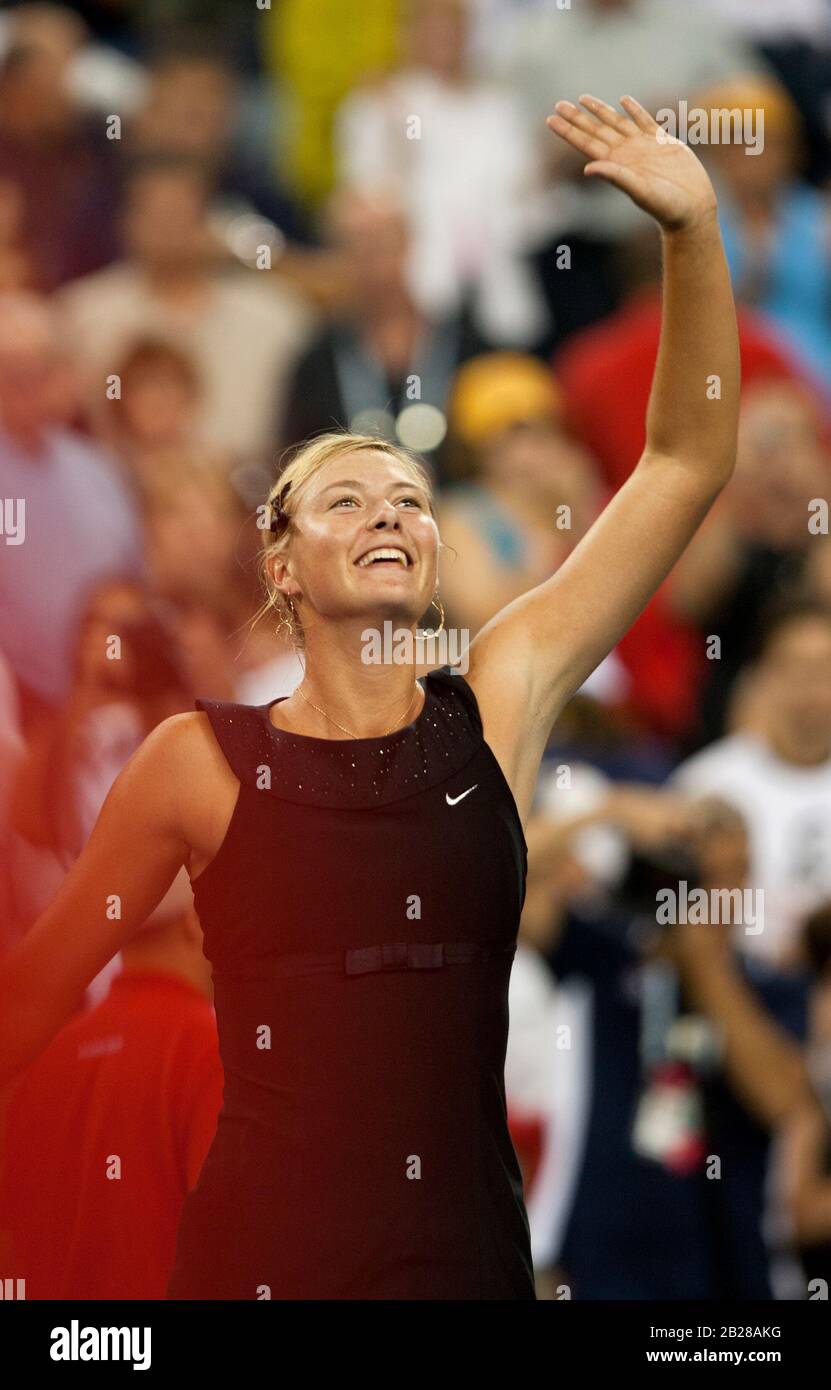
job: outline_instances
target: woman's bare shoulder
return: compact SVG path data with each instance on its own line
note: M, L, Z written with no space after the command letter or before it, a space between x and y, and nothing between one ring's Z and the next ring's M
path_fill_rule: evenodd
M182 836L190 851L189 872L197 874L212 857L224 837L240 791L240 784L215 737L208 715L200 710L170 716L159 725L158 763L177 784L177 816Z
M214 733L209 716L204 711L187 711L169 716L161 721L145 740L145 745L152 746L152 758L155 763L181 779L182 790L200 791L207 784L216 785L218 781L226 782L230 779L236 781Z
M163 805L187 821L193 807L216 798L229 784L238 785L213 733L208 716L200 711L189 711L171 715L159 721L128 760L118 778L123 789L133 795L147 797L159 806Z
M175 828L176 837L188 847L188 871L195 874L213 855L225 834L239 795L239 783L215 737L208 716L199 709L171 715L159 722L130 760L137 765L121 774L132 779L128 789L135 800L156 806L158 816Z

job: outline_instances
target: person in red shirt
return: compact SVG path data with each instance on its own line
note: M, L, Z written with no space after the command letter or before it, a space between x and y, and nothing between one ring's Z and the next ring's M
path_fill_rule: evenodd
M564 393L567 421L595 457L610 487L618 488L630 474L643 451L645 415L658 346L661 317L661 296L659 288L641 287L613 314L572 337L554 360L555 377ZM743 388L760 380L805 379L803 374L777 340L772 326L754 312L740 307L737 312Z
M25 1280L26 1299L163 1299L173 1263L177 1225L184 1197L195 1185L216 1129L223 1085L208 965L201 951L202 932L193 910L159 922L152 919L122 950L123 971L115 977L108 996L96 1007L76 1016L22 1074L9 1097L0 1167L0 1227L10 1240L8 1277Z
M615 313L571 338L553 362L556 379L564 394L566 424L594 456L610 489L615 490L627 479L642 453L649 391L657 354L661 319L661 290L641 284ZM704 644L700 634L670 611L663 585L636 623L623 637L616 651L633 678L629 703L637 720L657 732L672 737L683 737L691 728L696 715L700 686L705 667ZM743 387L760 380L793 380L801 375L764 321L750 310L737 310Z

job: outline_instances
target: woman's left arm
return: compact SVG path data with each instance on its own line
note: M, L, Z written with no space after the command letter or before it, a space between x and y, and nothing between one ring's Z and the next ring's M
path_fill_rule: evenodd
M690 148L667 135L634 99L622 98L626 116L593 97L583 95L580 107L561 101L548 121L550 128L589 159L585 172L613 183L660 223L663 246L663 307L661 337L646 420L646 447L636 468L556 574L502 609L477 636L469 650L470 682L479 697L488 738L515 790L537 776L538 758L560 709L624 634L672 568L735 468L739 389L738 337L732 292L718 225L715 195L707 174Z

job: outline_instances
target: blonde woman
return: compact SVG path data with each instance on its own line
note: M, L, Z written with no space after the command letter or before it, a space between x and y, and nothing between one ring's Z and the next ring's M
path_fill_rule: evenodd
M316 1298L534 1299L535 1294L520 1174L506 1124L503 1074L509 975L526 880L525 827L545 741L560 709L630 625L679 556L734 468L738 364L734 313L711 185L691 149L661 140L654 120L629 97L622 113L589 96L558 104L548 126L589 159L586 173L619 186L663 228L665 300L662 338L640 464L558 573L497 613L471 644L467 677L443 669L417 681L414 665L366 661L366 630L413 629L436 595L440 542L426 475L406 453L372 438L344 435L316 440L296 455L271 492L262 558L271 602L304 648L305 676L292 695L259 707L198 700L196 712L165 719L118 776L83 853L53 902L1 971L0 1081L36 1054L76 1006L86 984L150 913L183 863L189 869L213 974L226 1089L215 1141L184 1210L169 1297L203 1299Z

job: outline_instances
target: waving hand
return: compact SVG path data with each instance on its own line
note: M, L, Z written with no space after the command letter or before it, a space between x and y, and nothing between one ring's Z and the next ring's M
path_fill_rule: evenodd
M621 103L627 115L591 95L582 95L578 106L567 100L556 102L555 113L547 118L549 128L589 160L583 172L588 176L602 178L619 188L666 229L678 229L715 215L716 198L707 173L693 152L682 142L669 135L633 97L623 96Z

